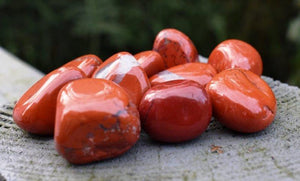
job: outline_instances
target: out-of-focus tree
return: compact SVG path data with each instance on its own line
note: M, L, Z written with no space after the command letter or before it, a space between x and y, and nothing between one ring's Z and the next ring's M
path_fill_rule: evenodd
M140 51L152 49L153 42L156 35L163 28L176 28L182 31L190 37L201 55L208 56L214 47L223 40L230 38L236 38L248 42L258 49L263 59L264 65L264 74L287 82L290 70L296 71L293 61L300 50L295 48L294 43L286 37L289 22L297 16L298 9L293 0L269 0L265 1L255 0L240 1L236 0L221 1L191 0L187 1L177 0L130 0L126 1L118 0L85 0L81 1L69 0L50 0L46 1L32 0L0 0L0 46L6 47L10 51L46 73L74 58L87 53L94 53L104 60L118 51L128 51L134 54Z
M292 57L290 61L292 65L293 68L289 77L289 83L300 86L300 11L298 15L298 16L293 19L290 23L287 35L288 39L292 41L293 42L295 46L297 51L296 52ZM300 10L300 0L296 0L295 3L299 10Z

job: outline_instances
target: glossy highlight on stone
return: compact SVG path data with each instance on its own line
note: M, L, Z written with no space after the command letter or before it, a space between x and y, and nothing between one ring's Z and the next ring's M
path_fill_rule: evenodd
M142 126L145 131L152 139L163 142L181 142L190 140L195 138L206 130L211 119L212 113L212 107L210 99L203 86L200 85L196 82L189 80L175 80L163 83L162 83L152 87L146 92L141 101L139 108Z
M172 67L157 74L153 76L149 79L151 84L151 86L161 83L173 80L191 80L195 81L201 85L205 87L208 82L217 74L216 70L209 64L201 63L187 63L185 64L179 65Z
M156 37L155 42L154 40L153 50L158 52L162 57L164 61L168 68L178 65L187 63L192 62L198 62L198 53L193 43L188 36L178 30L174 29L165 29L161 31L160 31Z
M154 51L144 51L134 55L134 56L139 63L140 65L145 71L148 77L150 77L155 74L167 68L161 56L158 52Z
M208 62L210 64L218 71L216 72L220 72L227 69L234 68L239 68L252 71L254 73L260 76L262 73L263 69L263 65L261 57L257 50L254 47L247 43L243 41L234 39L230 39L222 42L212 51L209 57Z
M138 105L142 96L150 87L150 83L147 76L145 72L139 65L134 56L127 52L121 52L115 54L109 58L102 64L98 68L91 77L94 78L105 79L110 80L118 84L126 90L133 101L137 105Z
M227 127L238 132L251 133L263 130L269 125L271 124L274 119L276 112L276 99L273 92L266 82L262 80L259 76L250 71L241 69L229 69L223 71L215 76L210 83L207 84L206 89L211 98L213 106L213 112L218 121Z
M85 78L85 74L80 70L75 67L69 66L59 68L51 72L42 78L36 83L28 90L24 94L15 105L13 113L13 118L16 124L21 128L31 133L42 135L52 135L54 132L54 127L56 104L57 96L60 89L67 83L73 80Z
M63 66L63 67L74 66L78 68L84 72L86 76L87 77L91 77L95 70L102 64L102 60L97 56L92 54L87 54L89 55L84 55L73 60L69 62L64 65Z
M111 81L102 79L94 79L88 78L74 81L69 83L62 88L58 96L56 112L55 133L54 137L57 151L66 159L70 162L76 164L83 164L101 160L118 156L124 153L134 145L138 139L140 134L140 123L138 111L136 107L131 101L126 91L118 85Z

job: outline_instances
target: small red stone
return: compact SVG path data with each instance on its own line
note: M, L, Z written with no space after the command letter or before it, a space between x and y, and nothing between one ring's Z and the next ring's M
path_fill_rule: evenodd
M98 68L91 77L94 78L105 79L110 80L118 84L126 90L133 101L137 105L138 105L143 94L149 89L150 85L147 75L143 69L139 65L134 56L127 52L122 52L115 54L109 58L102 64Z
M52 135L54 132L54 127L56 104L57 96L60 89L67 83L73 80L84 78L85 74L80 70L77 67L69 66L59 68L51 72L45 76L36 83L28 90L24 94L15 105L13 113L13 118L16 124L23 129L31 133L43 135Z
M155 42L154 40L153 50L158 52L162 57L164 61L168 68L178 65L183 64L190 62L198 62L198 53L193 43L188 36L178 30L174 29L165 29L161 31L160 31L156 37Z
M274 119L276 112L276 99L272 90L265 81L264 81L257 75L250 71L241 69L229 69L223 71L215 76L208 85L207 83L206 89L210 96L212 101L214 115L220 123L233 130L246 133L251 133L263 130L269 125L271 124Z
M212 106L208 95L203 87L194 81L188 80L175 80L155 85L149 89L142 98L139 108L142 126L148 135L155 140L165 142L180 142L190 140L195 138L204 132L207 128L212 116Z
M55 135L54 137L57 151L66 159L70 162L76 164L83 164L101 160L118 156L124 153L134 145L138 139L140 134L140 123L138 111L136 107L131 101L126 91L118 85L111 81L102 79L81 79L69 83L60 90L57 101L55 128Z
M83 71L86 75L86 77L91 77L95 70L102 64L102 60L98 57L97 56L92 54L88 54L77 58L69 62L64 65L63 66L63 67L74 66L78 68Z
M208 82L217 74L216 70L209 64L201 63L187 63L185 64L179 65L172 67L157 74L153 76L149 79L151 84L151 86L161 83L173 80L191 80L195 81L201 85L205 87Z
M155 74L167 68L162 58L158 52L154 51L143 51L133 56L136 58L140 65L145 71L148 77L150 77Z
M261 57L257 50L249 44L243 41L234 39L230 39L222 42L212 51L209 57L208 62L210 64L218 71L216 72L220 72L227 69L234 68L239 68L252 71L254 73L260 76L262 73L263 69L263 65Z

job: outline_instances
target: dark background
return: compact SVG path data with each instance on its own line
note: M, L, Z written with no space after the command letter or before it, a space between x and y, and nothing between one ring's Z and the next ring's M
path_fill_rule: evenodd
M264 65L263 74L288 83L300 86L300 0L294 0L231 0L223 1L213 0L209 1L203 0L94 0L75 1L71 0L49 0L45 1L37 0L0 0L0 45L37 68L46 73L79 56L90 53L96 54L103 60L120 51L127 51L133 54L146 50L152 49L154 38L159 31L165 28L176 28L188 35L192 40L201 55L208 56L215 46L225 39L234 38L243 40L253 45L261 54Z

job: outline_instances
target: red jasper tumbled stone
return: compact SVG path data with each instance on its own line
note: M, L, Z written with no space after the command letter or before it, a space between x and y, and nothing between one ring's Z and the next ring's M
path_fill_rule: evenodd
M222 42L212 51L208 59L208 63L212 65L217 71L218 72L220 72L227 69L234 68L239 68L252 71L254 73L260 76L262 73L263 69L263 65L261 57L257 50L254 47L247 43L243 41L234 39L230 39Z
M134 56L127 52L120 52L115 54L109 58L102 64L98 68L91 77L94 78L105 79L110 80L118 84L126 90L133 101L138 107L138 105L143 94L147 91L150 86L150 83L146 74L134 57Z
M205 87L208 82L217 74L216 70L209 64L201 63L187 63L185 64L179 65L172 67L157 74L153 76L149 79L151 84L151 86L153 86L160 83L166 82L172 80L191 80L195 81L201 85Z
M208 85L207 83L206 89L210 96L212 101L214 116L225 126L233 130L246 133L251 133L263 130L272 123L276 113L276 99L271 89L266 82L262 80L259 76L250 71L241 69L229 69L223 71L215 76Z
M211 119L212 113L212 106L208 95L203 87L196 82L189 80L175 80L159 84L149 89L142 98L139 108L142 126L148 135L155 140L163 142L180 142L190 140L195 138L205 131Z
M85 78L85 74L80 70L77 67L70 66L59 68L51 72L42 78L29 89L25 92L23 96L19 99L14 108L13 114L13 118L16 124L23 129L31 133L43 135L52 135L54 132L54 127L56 104L57 96L60 89L67 83L73 80Z
M153 50L158 52L162 57L164 61L168 68L178 65L183 64L190 62L197 62L198 60L198 53L193 43L188 36L178 30L174 29L165 29L161 31L160 31L156 37L155 42L154 40Z
M102 64L102 60L97 56L92 54L87 54L89 55L84 55L73 60L69 62L64 65L63 66L63 67L74 66L78 68L84 72L86 76L87 77L91 77L95 70Z
M140 65L145 71L146 72L148 77L150 77L155 74L167 68L161 56L158 52L154 51L144 51L134 55L134 56L139 63Z
M118 156L124 153L134 145L138 139L140 134L140 123L138 110L129 97L126 91L118 85L111 81L102 79L82 79L71 82L63 87L58 95L55 126L55 135L54 137L57 151L70 162L76 164L83 164L101 160Z

